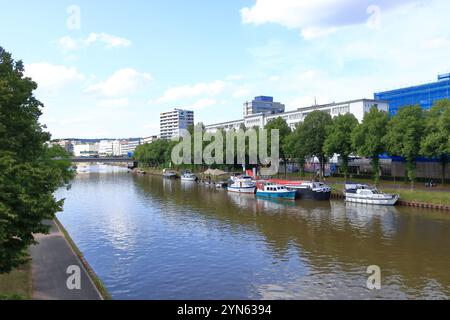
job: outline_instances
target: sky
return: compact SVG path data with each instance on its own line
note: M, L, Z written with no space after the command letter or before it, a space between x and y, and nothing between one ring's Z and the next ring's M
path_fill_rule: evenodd
M375 92L434 81L439 73L450 72L450 29L448 25L450 1L446 0L233 0L212 1L208 0L132 0L128 1L110 0L39 0L0 1L0 45L25 64L25 74L38 83L36 95L45 105L41 119L55 138L106 138L144 137L159 134L159 113L176 108L195 110L195 121L209 124L242 118L243 103L259 95L268 95L285 104L287 111L312 105L316 99L319 104L372 97Z

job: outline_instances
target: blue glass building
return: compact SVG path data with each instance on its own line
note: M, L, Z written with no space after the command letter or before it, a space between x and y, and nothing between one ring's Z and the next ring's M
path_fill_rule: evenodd
M391 116L397 114L398 110L403 107L413 105L419 105L424 109L430 109L435 101L441 100L446 98L450 99L450 74L438 75L438 81L431 83L415 86L378 93L373 94L376 100L384 100L389 102L390 112Z

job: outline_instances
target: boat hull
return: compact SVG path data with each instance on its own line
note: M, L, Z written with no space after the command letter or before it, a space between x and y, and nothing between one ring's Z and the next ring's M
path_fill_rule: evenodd
M381 198L360 197L356 196L353 194L346 194L346 202L364 204L374 205L393 206L397 203L399 199L398 195L395 195L391 197Z
M229 186L228 189L229 192L237 193L250 194L254 194L256 189L256 187L237 187Z
M319 192L308 189L297 189L296 192L296 197L301 200L323 201L329 201L331 197L331 191L325 192Z
M259 197L275 199L280 199L295 200L296 196L296 192L295 191L283 192L273 192L257 191L256 195Z
M193 182L197 181L197 177L182 177L181 180L184 181L188 181Z

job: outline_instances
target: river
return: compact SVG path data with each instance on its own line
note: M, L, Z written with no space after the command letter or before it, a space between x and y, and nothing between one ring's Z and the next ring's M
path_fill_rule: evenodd
M119 167L93 166L76 176L69 190L59 190L57 198L66 198L64 209L58 216L91 266L104 283L114 299L370 299L450 299L450 213L411 208L352 205L337 200L325 203L309 202L281 202L257 199L253 196L232 194L190 182L170 181L154 176L136 176ZM367 268L373 264L381 268L381 290L367 289Z

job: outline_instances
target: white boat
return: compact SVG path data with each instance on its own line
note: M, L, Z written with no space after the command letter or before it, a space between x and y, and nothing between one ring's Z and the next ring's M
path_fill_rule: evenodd
M345 191L345 195L347 203L348 202L364 204L393 206L397 203L399 199L399 195L393 194L386 194L379 191L375 188L372 188L366 185L356 184L346 184Z
M197 179L198 179L196 175L192 173L185 173L181 175L181 180L184 181L197 181Z
M167 179L176 179L177 177L177 173L175 171L167 170L165 169L163 172L163 177Z
M232 178L232 182L228 187L228 191L230 192L241 193L250 194L254 194L256 189L256 185L255 181L253 181L252 177L248 176L243 176L241 177L237 177L233 179Z

